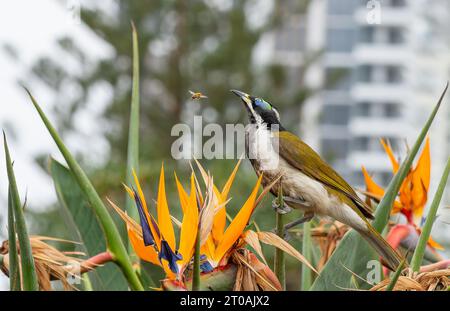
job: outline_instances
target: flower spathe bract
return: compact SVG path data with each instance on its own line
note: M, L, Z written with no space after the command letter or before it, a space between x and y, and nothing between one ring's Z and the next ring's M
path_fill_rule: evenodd
M177 248L174 230L166 196L165 187L164 169L162 165L160 175L156 205L156 209L157 219L150 213L138 179L135 173L133 172L134 179L137 190L124 186L128 193L134 200L139 211L140 221L140 225L122 211L114 204L110 202L115 209L127 224L127 230L131 245L136 253L141 259L160 266L164 269L168 278L173 279L177 278L184 269L186 264L192 256L195 242L195 238L198 228L198 211L195 192L188 195L184 196L181 204L183 213L183 220L181 225L179 246ZM191 184L195 180L191 178ZM192 184L190 188L195 188Z

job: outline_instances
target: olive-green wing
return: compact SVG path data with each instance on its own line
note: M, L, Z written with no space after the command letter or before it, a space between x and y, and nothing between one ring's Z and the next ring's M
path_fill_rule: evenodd
M365 217L373 219L372 210L356 193L350 185L328 164L310 147L293 134L286 131L282 131L275 134L275 138L278 138L278 143L279 153L281 157L294 167L298 169L306 175L322 183L330 190L332 190L351 207L355 207L360 210Z

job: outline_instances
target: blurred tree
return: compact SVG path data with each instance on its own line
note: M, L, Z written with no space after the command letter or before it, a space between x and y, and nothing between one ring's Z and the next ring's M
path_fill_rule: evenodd
M170 136L172 125L182 122L191 124L193 115L204 115L205 122L213 122L221 124L242 122L247 117L229 89L242 89L266 98L283 111L288 107L290 125L299 123L301 103L314 92L303 85L303 78L308 67L321 52L313 53L294 76L288 74L292 69L276 63L261 66L254 63L254 53L265 51L255 51L263 34L279 35L292 14L303 15L307 9L309 0L283 2L279 1L235 0L222 1L204 0L187 1L183 0L147 0L135 1L118 0L81 6L81 20L98 38L106 43L112 51L106 57L92 61L71 37L58 38L58 45L66 57L63 61L49 57L40 58L32 68L33 77L43 82L55 93L58 103L53 105L59 130L63 136L79 135L79 123L75 120L91 105L100 105L95 97L100 92L111 91L108 102L98 121L109 144L107 159L98 167L88 163L84 163L101 195L113 196L115 201L121 202L124 194L120 186L125 174L127 137L131 91L131 19L137 27L140 48L141 132L140 156L142 165L140 174L147 182L151 178L151 188L156 190L156 182L161 161L165 161L166 169L177 165L170 156L170 147L175 137ZM244 193L254 181L254 172L247 167L236 182L233 206L240 206L239 192ZM207 162L220 186L234 164L221 160ZM257 221L269 226L274 224L271 209L267 209L257 216ZM204 92L209 97L207 101L191 102L188 89ZM76 70L68 69L68 61L76 63ZM175 187L168 187L169 192Z
M236 123L246 117L236 100L228 91L233 88L254 92L270 100L278 107L290 107L290 123L298 123L298 118L291 118L293 109L299 117L299 106L311 92L301 84L306 67L300 69L295 82L291 74L288 79L286 72L289 68L274 63L263 67L254 65L253 58L257 44L263 34L283 31L283 25L290 15L304 13L309 1L290 1L288 6L282 5L279 1L265 2L251 0L239 1L185 1L181 0L161 1L148 0L144 1L116 1L81 7L81 21L112 49L111 56L92 61L71 37L59 38L58 45L67 57L63 61L49 57L40 58L32 68L33 76L44 82L56 95L59 104L53 105L57 118L59 131L65 136L80 135L80 124L76 121L89 105L93 106L101 104L93 97L100 92L111 92L106 107L98 121L102 124L101 129L109 144L109 150L106 161L99 168L85 162L90 171L95 171L95 183L103 193L116 188L124 178L124 173L131 90L131 36L130 21L133 20L138 30L140 48L141 94L141 138L140 157L144 159L141 172L143 176L156 176L161 160L165 159L169 168L172 164L169 158L171 144L176 137L169 136L174 124L182 122L191 124L193 115L203 115L205 122L226 123ZM208 102L192 103L188 93L189 89L201 91L209 96ZM69 60L76 64L77 70L70 70L67 64Z

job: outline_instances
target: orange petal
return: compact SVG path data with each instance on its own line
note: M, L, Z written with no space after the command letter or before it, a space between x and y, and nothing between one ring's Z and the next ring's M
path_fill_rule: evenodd
M446 249L440 244L434 240L433 240L431 236L430 235L428 242L427 240L427 244L431 247L435 249L442 250Z
M179 181L177 176L175 172L174 173L175 179L178 192L179 202L180 200L180 205L184 214L189 203L187 202L189 201L188 196L186 192L183 187Z
M197 204L197 197L195 177L193 173L191 175L190 181L191 179L191 188L189 196L189 204ZM198 207L197 208L198 210Z
M137 176L133 168L132 173L135 183L136 184L138 193L143 205L143 206L147 213L148 213L148 210L147 203L140 184Z
M179 252L182 256L182 260L178 263L183 266L184 264L188 264L193 254L198 229L199 215L197 204L195 200L187 200L188 204L185 208L185 210L182 222L180 234Z
M364 166L362 166L362 170L364 177L367 189L367 191L374 195L382 197L384 194L385 190L376 183L373 180L368 173Z
M225 201L227 200L230 189L234 181L235 177L240 165L242 159L239 159L239 160L236 165L228 179L223 188L221 193L222 197Z
M153 246L145 246L142 236L140 236L133 230L128 226L127 227L128 237L133 248L138 257L143 260L154 264L160 266L160 263L158 259L158 255L156 251Z
M417 172L421 179L423 184L427 190L429 189L430 181L430 169L431 165L430 150L430 142L429 137L427 137L426 142L416 166L415 171L416 172Z
M206 255L204 256L206 256L208 260L212 261L214 257L215 251L215 245L211 235L209 235L207 239L205 244L202 246L201 247L201 253Z
M160 230L161 234L168 243L170 247L174 250L176 249L175 240L175 236L168 205L166 195L165 186L164 168L162 164L159 182L158 194L157 201L157 213L158 223Z
M168 262L166 260L162 260L162 266L166 274L166 277L171 280L175 280L177 276L170 268Z
M414 210L413 210L415 218L419 218L422 217L423 209L427 201L427 196L430 183L430 165L431 167L430 153L429 138L427 138L425 146L419 159L417 165L412 174L412 199L414 206Z
M362 166L362 171L364 175L367 191L371 193L373 195L380 198L380 201L384 194L384 189L377 184L373 180L368 173L364 166ZM393 214L400 212L402 208L402 203L395 199L394 203L393 208L391 212Z
M380 143L381 143L385 151L388 155L392 165L394 174L398 171L399 168L399 164L395 157L391 148L383 139L380 139Z
M215 216L212 231L212 235L217 244L222 238L225 230L226 222L226 206L225 206L219 210ZM239 159L236 165L224 186L220 194L219 199L219 204L222 204L227 201L229 192L234 180L242 159Z
M399 193L401 204L402 202L403 209L410 210L411 210L413 202L412 201L412 175L410 171L406 177L403 182L400 188Z
M255 207L255 202L258 191L262 178L262 174L261 174L252 192L243 206L230 224L226 230L222 239L216 249L214 257L214 262L219 262L232 246L243 232L252 214Z

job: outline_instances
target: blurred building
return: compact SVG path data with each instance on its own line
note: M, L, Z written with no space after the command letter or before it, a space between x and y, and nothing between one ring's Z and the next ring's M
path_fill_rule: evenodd
M272 61L294 69L308 66L305 84L313 88L324 89L305 102L300 130L304 139L316 149L353 185L360 186L364 184L361 168L363 164L381 185L387 185L392 176L390 163L379 142L380 137L388 139L396 154L406 155L406 140L411 146L442 91L449 76L449 46L447 30L450 13L448 1L394 0L373 1L357 0L313 0L304 14L289 14L284 21L284 27L274 36ZM450 121L449 96L431 130L432 168L432 192L433 194L450 152ZM320 53L319 61L310 65L308 61L314 53Z

